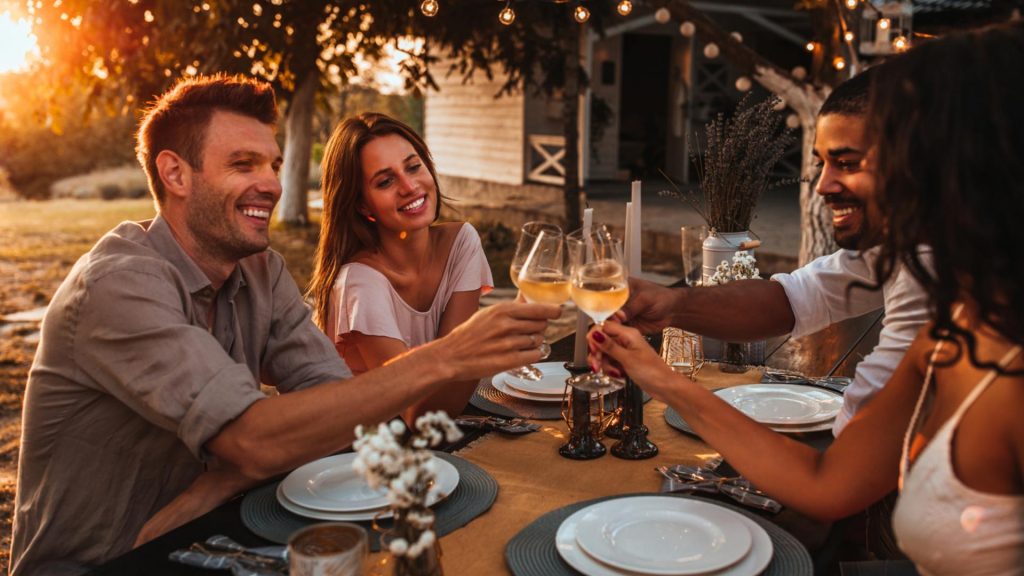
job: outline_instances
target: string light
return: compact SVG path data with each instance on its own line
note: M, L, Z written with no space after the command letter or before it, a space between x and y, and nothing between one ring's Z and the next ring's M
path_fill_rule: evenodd
M425 0L420 4L421 11L424 15L428 17L432 17L436 15L439 10L439 6L437 0Z
M633 3L629 0L622 0L618 3L616 8L618 13L623 16L627 16L631 13L633 9Z
M720 53L719 47L714 43L709 43L704 46L703 52L704 56L708 59L714 59L718 57Z
M903 52L909 48L909 41L904 35L899 35L892 40L892 45L895 50L899 52Z
M858 0L846 0L846 6L851 10L855 9L856 8L858 4Z
M751 79L745 76L740 76L735 82L735 88L740 92L745 92L749 91L752 87L752 83Z
M814 52L816 47L816 43L812 41L806 44L805 47L808 52Z
M696 31L696 27L694 23L689 21L684 21L680 26L679 30L681 35L688 38L693 37Z
M585 6L581 5L577 5L574 11L574 19L579 23L586 23L590 16L590 12Z
M835 57L832 62L833 66L836 70L841 70L845 69L847 63L845 59L841 57Z
M743 38L740 32L736 31L734 31L730 33L730 37L734 39L737 43L741 43L743 42Z
M887 30L890 28L891 24L890 20L887 18L883 18L878 21L878 28L881 30Z
M847 31L844 35L844 40L848 42L852 42L854 40L855 36L853 32L851 31Z
M667 8L663 7L656 10L655 15L655 19L657 23L663 24L667 23L671 18L671 12Z
M512 24L515 21L516 15L514 11L507 2L505 6L500 12L498 17L500 23L507 26Z

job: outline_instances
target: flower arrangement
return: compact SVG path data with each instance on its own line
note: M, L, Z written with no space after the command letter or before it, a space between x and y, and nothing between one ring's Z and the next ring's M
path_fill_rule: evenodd
M741 250L736 252L733 256L731 265L728 261L724 260L719 263L714 274L707 280L710 285L725 284L733 280L760 279L760 272L756 265L756 260L752 253L745 250Z
M439 553L435 547L437 539L433 529L434 515L427 504L428 497L436 482L436 468L430 447L436 447L444 441L453 442L461 438L462 433L444 411L426 413L415 421L415 433L408 431L404 423L398 419L379 424L375 431L367 431L361 426L357 426L354 447L358 455L353 462L354 469L365 477L371 488L386 488L388 501L394 514L394 525L386 548L396 557L395 574L440 574Z
M771 182L772 171L796 139L794 130L786 127L780 99L774 96L755 104L749 92L739 103L733 115L728 117L721 113L706 126L704 150L694 154L701 190L700 197L693 191L682 192L668 179L676 191L664 193L687 201L703 218L710 228L720 233L739 232L749 230L757 202L763 192L777 186L800 181L797 179Z

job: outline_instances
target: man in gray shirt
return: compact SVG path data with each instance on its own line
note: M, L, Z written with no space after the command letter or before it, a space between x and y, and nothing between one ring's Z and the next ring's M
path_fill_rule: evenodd
M317 329L280 255L268 249L270 216L281 193L278 172L282 158L273 133L278 111L269 85L241 78L213 77L181 82L149 108L139 129L138 151L159 211L153 221L123 223L102 238L74 267L52 300L26 390L12 547L12 574L78 573L211 509L240 491L351 444L354 426L385 420L448 382L476 378L541 359L537 347L547 320L560 314L555 306L508 303L485 309L445 337L413 351L380 368L353 378L329 340ZM283 393L267 397L260 389L261 381Z

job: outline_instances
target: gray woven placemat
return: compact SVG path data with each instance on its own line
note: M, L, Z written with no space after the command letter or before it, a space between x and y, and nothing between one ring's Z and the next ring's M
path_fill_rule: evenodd
M463 526L489 509L497 497L498 487L496 480L480 467L462 458L435 451L435 455L453 464L459 473L459 484L447 499L433 508L435 515L435 530L440 537ZM270 541L285 544L289 536L298 529L324 521L302 517L285 510L277 501L276 492L278 482L250 492L244 497L241 506L241 516L244 525L257 535ZM373 529L370 521L356 523L365 527L370 537L370 549L374 551L380 550L380 534ZM377 522L384 527L390 527L391 520Z
M834 439L831 430L800 433L791 433L787 435L820 451L825 451ZM669 406L665 409L664 417L667 424L671 427L688 434L700 438L698 434L692 430L679 413Z
M512 418L524 418L536 420L561 420L561 402L537 402L516 398L495 389L491 383L491 378L485 378L480 380L477 388L470 400L470 404L483 411L500 416ZM611 410L614 406L614 398L610 394L605 401L605 410ZM644 403L650 401L651 397L644 392Z
M576 503L545 514L527 526L509 541L505 550L505 558L510 571L516 576L574 576L580 574L562 560L556 549L555 540L557 529L565 519L578 510L602 501L619 498L652 494L632 494L607 497ZM724 507L750 518L767 532L773 544L773 558L762 576L810 576L813 572L812 560L806 548L793 536L772 522L741 508L705 499L701 499ZM672 497L699 499L693 496L673 494Z

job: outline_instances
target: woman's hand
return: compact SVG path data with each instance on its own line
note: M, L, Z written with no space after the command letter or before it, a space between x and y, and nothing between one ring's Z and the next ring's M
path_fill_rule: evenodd
M624 377L628 373L629 377L646 391L663 401L663 390L667 390L676 375L665 363L637 329L625 326L613 318L605 322L603 327L594 327L588 335L591 368L600 367L611 376Z

